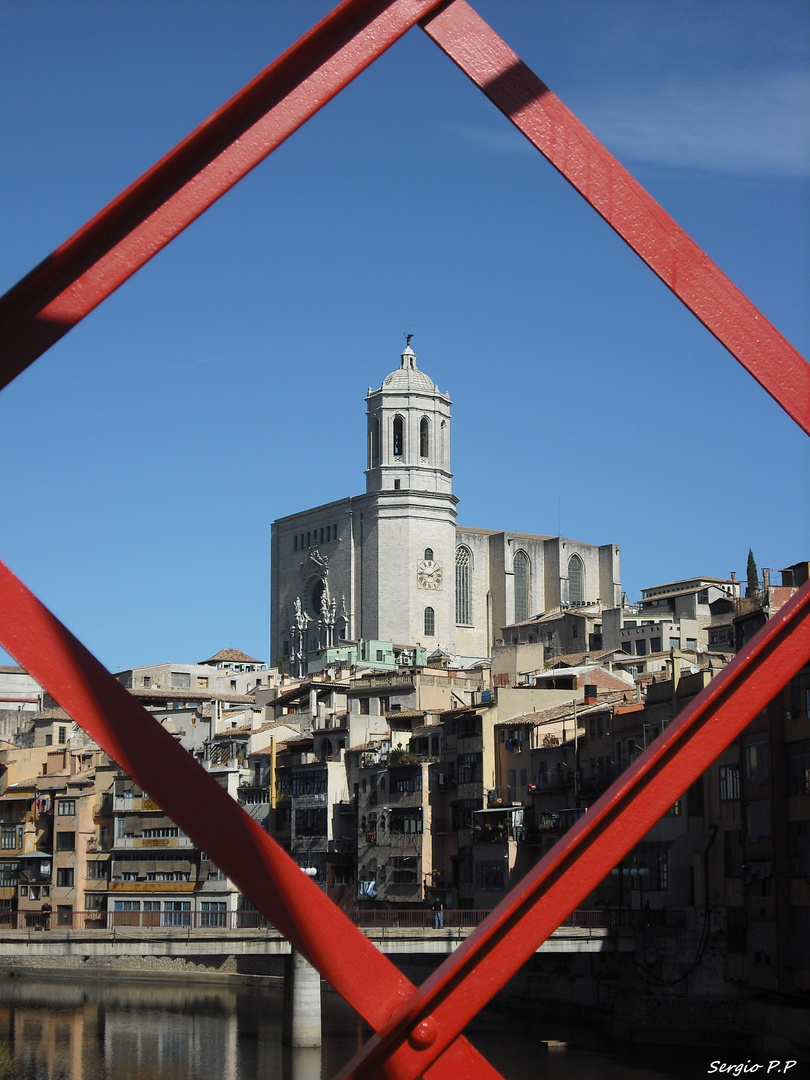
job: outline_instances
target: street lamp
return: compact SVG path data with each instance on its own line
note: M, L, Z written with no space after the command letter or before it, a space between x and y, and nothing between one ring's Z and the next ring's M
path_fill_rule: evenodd
M631 867L616 867L611 870L611 875L618 879L618 907L621 914L623 904L624 884L629 879L631 890L637 889L639 893L639 901L638 905L639 915L639 925L643 925L643 897L644 883L651 871L643 864L636 866L635 861ZM633 892L631 891L629 909L632 918L633 908Z
M630 870L633 888L638 888L639 892L639 925L643 926L644 922L643 905L643 893L644 881L649 875L649 871L643 864L639 867L633 866Z
M625 867L620 867L611 869L611 874L614 878L618 878L618 925L621 926L622 922L624 883L626 879L630 876L630 870Z

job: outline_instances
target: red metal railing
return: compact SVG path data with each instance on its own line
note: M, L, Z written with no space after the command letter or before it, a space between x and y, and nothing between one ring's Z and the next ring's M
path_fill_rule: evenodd
M0 566L0 642L218 864L259 909L301 950L377 1032L340 1077L494 1078L498 1075L460 1035L466 1023L810 657L810 585L806 586L619 780L424 985L416 990L239 807L165 732L5 567ZM810 369L803 358L463 0L347 0L0 300L0 386L8 383L405 32L417 23L510 119L806 432L810 432Z

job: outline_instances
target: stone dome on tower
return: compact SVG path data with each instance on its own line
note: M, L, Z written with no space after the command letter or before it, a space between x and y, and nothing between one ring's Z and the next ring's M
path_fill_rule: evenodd
M366 398L368 451L366 475L367 492L390 493L407 491L434 492L452 498L450 463L450 397L442 392L428 375L418 369L415 355L408 340L400 358L400 367L387 375L379 389L369 391Z
M387 375L383 382L381 389L386 390L400 390L405 391L412 390L423 391L431 393L436 391L437 387L429 376L417 368L416 355L408 343L401 356L401 363L400 367Z

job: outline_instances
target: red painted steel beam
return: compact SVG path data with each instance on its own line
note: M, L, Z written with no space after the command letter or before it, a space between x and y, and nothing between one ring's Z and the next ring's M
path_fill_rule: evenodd
M800 426L810 434L810 367L798 351L790 344L629 173L464 0L454 0L445 9L423 20L422 28L551 163Z
M703 695L665 737L604 796L589 815L418 993L375 951L365 951L345 920L257 825L168 737L159 727L7 570L0 574L0 599L15 601L10 638L3 630L3 643L203 847L380 1033L344 1075L407 1076L497 1076L457 1034L504 982L809 656L807 588ZM348 0L0 301L0 333L5 335L9 359L0 374L7 381L39 355L234 183L417 20L440 6L427 0ZM462 0L456 0L423 24L427 32L560 171L806 431L810 429L810 379L806 363L611 156ZM749 664L755 667L747 688L741 685ZM378 976L382 981L371 994L363 993Z
M416 989L250 816L31 593L4 564L0 563L0 643L14 656L128 775L134 779L219 867L374 1029L379 1029ZM428 1074L432 1080L455 1080L466 1076L500 1080L500 1074L464 1039L459 1039Z
M11 381L263 159L442 0L346 0L333 11L0 299L0 339L3 343L0 388Z
M502 986L511 978L564 919L604 878L777 693L810 659L810 582L783 607L746 648L708 686L566 834L480 926L430 978L338 1076L338 1080L415 1080Z

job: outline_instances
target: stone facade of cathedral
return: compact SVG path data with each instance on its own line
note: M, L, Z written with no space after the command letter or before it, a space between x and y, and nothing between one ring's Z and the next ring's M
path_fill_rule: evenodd
M452 493L450 400L417 365L415 353L407 344L398 367L367 395L367 461L365 494L336 501L277 520L271 530L271 657L296 676L307 673L307 655L340 645L341 640L386 640L407 648L418 644L430 654L438 650L468 660L488 659L504 627L556 608L581 605L618 606L621 601L618 546L612 544L596 546L565 538L461 527L456 524L456 498Z

